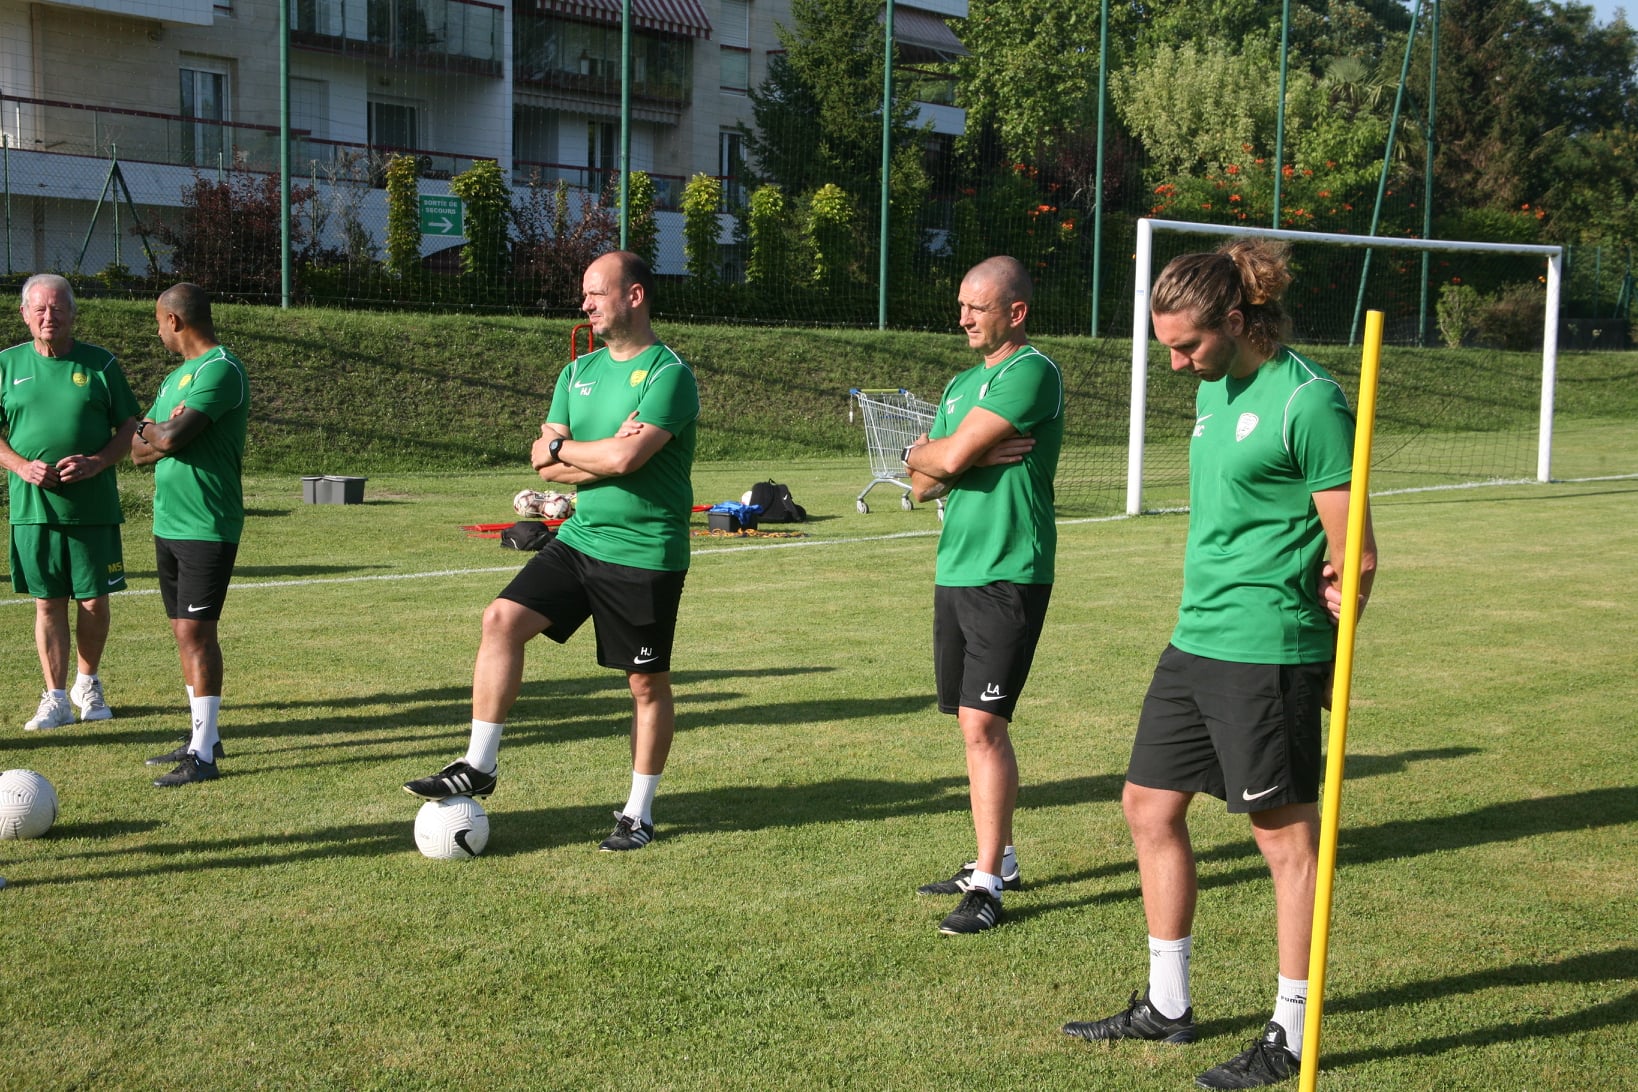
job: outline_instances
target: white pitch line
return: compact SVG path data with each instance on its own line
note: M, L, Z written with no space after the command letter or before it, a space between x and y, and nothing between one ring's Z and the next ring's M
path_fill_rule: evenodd
M462 569L449 569L421 572L363 575L342 577L236 583L230 585L233 591L332 585L367 582L408 580L517 572L516 565ZM838 539L755 542L740 545L691 550L692 558L706 558L720 554L780 549L840 546L905 539L935 537L940 531L933 529ZM1515 482L1488 482L1449 486L1420 487L1372 493L1379 496L1457 488L1475 488L1505 484L1537 484L1532 480ZM1133 517L1121 515L1056 520L1059 527L1122 521ZM1554 479L1551 484L1571 484L1635 479L1638 475L1625 474L1574 479ZM122 596L141 596L158 594L158 588L128 589L118 594ZM35 599L0 599L0 607L33 604ZM1187 507L1148 511L1146 515L1186 513Z

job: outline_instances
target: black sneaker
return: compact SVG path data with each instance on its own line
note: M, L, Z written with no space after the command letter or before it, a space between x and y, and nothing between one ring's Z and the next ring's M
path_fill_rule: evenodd
M952 895L961 894L966 891L977 864L976 860L965 863L950 879L925 884L916 889L919 895ZM1022 889L1020 870L1016 866L1010 874L1002 875L1003 891L1012 891Z
M638 849L648 844L654 838L654 826L650 823L645 823L619 812L615 812L616 824L614 831L600 843L599 850L612 852Z
M191 734L183 734L180 738L181 742L179 746L172 751L146 759L145 764L151 766L161 766L179 763L188 752L188 748L191 741ZM213 759L219 762L225 755L222 742L218 739L213 747Z
M1178 1019L1167 1018L1151 1005L1146 991L1141 1000L1134 990L1126 1010L1105 1018L1091 1021L1066 1023L1061 1029L1066 1035L1090 1041L1137 1039L1183 1044L1195 1042L1197 1034L1191 1007Z
M217 764L213 762L205 762L189 751L183 757L171 772L155 779L152 783L157 787L171 787L218 779L220 775Z
M1261 1087L1281 1082L1297 1075L1300 1070L1300 1059L1288 1047L1284 1027L1270 1020L1260 1037L1253 1039L1246 1050L1227 1061L1200 1074L1196 1079L1196 1086L1209 1089L1240 1089Z
M961 888L965 895L955 909L942 920L938 932L948 935L958 935L978 933L993 927L1000 921L1002 914L1002 901L985 888Z
M450 764L431 776L407 782L402 786L407 793L428 800L436 801L456 796L487 797L494 791L498 778L498 771L487 773L478 770L462 759Z

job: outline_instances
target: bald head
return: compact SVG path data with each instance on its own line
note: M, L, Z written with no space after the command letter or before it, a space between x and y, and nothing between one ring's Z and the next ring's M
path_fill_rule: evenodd
M1003 255L989 258L977 264L969 271L964 279L993 286L1004 303L1021 302L1027 305L1032 301L1033 283L1023 263L1014 257Z
M197 329L210 330L213 326L210 297L206 290L195 284L182 281L161 293L158 300L159 307L175 314L184 326Z

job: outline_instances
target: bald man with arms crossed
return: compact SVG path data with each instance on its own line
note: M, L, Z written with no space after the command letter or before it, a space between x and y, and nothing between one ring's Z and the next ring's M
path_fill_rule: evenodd
M1002 892L1022 885L1011 830L1019 777L1009 726L1041 633L1054 579L1056 536L1053 483L1063 435L1063 385L1057 364L1029 344L1026 326L1033 287L1026 269L1015 258L990 257L967 272L959 291L960 326L983 362L955 376L945 388L930 432L905 450L905 463L917 499L945 498L945 516L938 546L934 603L934 655L939 710L956 716L963 735L978 855L949 879L921 886L922 894L961 894L961 901L938 928L947 935L979 933L1000 922Z

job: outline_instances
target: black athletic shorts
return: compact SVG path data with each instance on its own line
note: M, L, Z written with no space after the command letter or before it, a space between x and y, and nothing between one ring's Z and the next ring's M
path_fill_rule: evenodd
M219 620L236 560L238 544L212 541L167 539L155 537L155 555L161 595L168 619Z
M1226 801L1230 813L1249 813L1295 803L1316 803L1321 779L1321 707L1331 679L1331 662L1294 665L1236 663L1197 656L1168 645L1162 654L1144 700L1127 775L1128 781L1143 787L1208 794Z
M1011 720L1019 696L1027 679L1052 593L1052 585L999 582L977 587L934 587L934 660L939 711L955 715L960 707L973 708Z
M600 561L553 538L541 549L499 595L546 617L550 621L543 634L557 643L565 643L589 617L593 620L599 665L642 674L669 672L677 617L687 571L656 571Z

